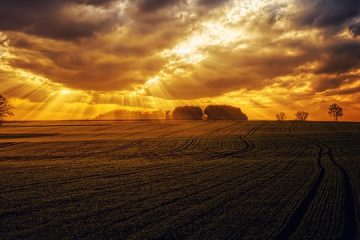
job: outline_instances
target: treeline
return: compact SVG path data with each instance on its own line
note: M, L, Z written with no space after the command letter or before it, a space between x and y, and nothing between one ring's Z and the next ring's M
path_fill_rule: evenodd
M175 108L171 115L168 111L167 115L167 119L182 120L200 120L204 119L211 120L241 120L245 121L248 120L247 115L242 112L240 108L235 107L227 105L208 105L204 110L198 106L181 106Z
M100 115L95 118L95 120L148 120L163 119L164 113L161 111L131 111L124 109L120 109L114 111L108 112Z

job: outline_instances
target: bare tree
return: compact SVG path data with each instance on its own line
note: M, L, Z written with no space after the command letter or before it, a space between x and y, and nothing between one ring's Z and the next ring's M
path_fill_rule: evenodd
M5 117L13 116L13 112L12 111L14 108L8 102L6 98L1 95L0 96L0 126Z
M309 113L307 112L302 111L298 111L296 114L296 119L302 121L306 121L309 115Z
M334 103L335 104L333 104L329 106L329 110L328 115L329 113L330 117L334 119L334 121L338 121L338 118L343 116L343 109L341 107Z
M280 112L276 114L276 119L279 121L284 121L286 118L286 114L284 112Z

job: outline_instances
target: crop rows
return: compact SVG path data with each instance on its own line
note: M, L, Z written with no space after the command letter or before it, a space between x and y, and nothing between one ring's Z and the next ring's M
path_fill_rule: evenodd
M160 238L165 239L183 238L194 239L305 239L356 239L358 235L359 213L360 153L355 147L360 131L359 124L344 123L340 124L313 122L302 123L292 122L189 121L137 121L131 122L67 122L8 124L1 129L0 148L0 217L1 221L0 232L2 239L42 239L51 238L128 239Z

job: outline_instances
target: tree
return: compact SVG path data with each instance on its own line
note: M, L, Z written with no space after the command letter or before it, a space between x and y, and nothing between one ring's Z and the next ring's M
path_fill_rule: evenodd
M166 111L166 115L165 119L168 120L172 119L171 118L170 113L170 111Z
M308 112L300 111L299 110L296 114L296 119L302 121L306 121L307 117L308 119L309 114Z
M207 117L208 120L241 120L245 121L249 118L242 112L240 108L235 107L227 105L210 105L205 108L204 113Z
M343 116L343 109L341 107L334 103L335 104L330 105L329 107L329 111L328 113L330 117L334 119L334 121L338 121L338 118Z
M203 111L200 107L196 106L181 106L175 108L172 114L172 118L175 120L202 120L203 116Z
M286 114L284 112L280 112L276 114L276 118L278 121L282 121L286 119Z
M0 126L5 117L13 116L13 111L12 113L13 107L8 102L6 98L1 95L0 96Z

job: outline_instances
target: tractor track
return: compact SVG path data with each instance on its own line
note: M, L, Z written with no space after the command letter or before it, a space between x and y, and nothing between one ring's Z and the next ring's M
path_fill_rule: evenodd
M322 182L326 173L325 167L323 165L323 161L324 155L328 155L332 163L332 166L336 168L341 172L345 194L344 206L345 220L344 229L342 235L342 239L353 240L357 239L358 233L356 228L357 224L355 209L355 197L354 195L350 177L346 170L338 164L333 155L332 150L329 146L315 139L303 137L296 135L297 122L295 120L289 129L290 133L289 135L300 140L305 141L309 144L315 145L319 150L317 159L318 175L312 184L311 188L299 204L288 220L286 224L278 234L273 238L277 240L288 239L295 233L295 231L299 228L301 223L304 219L306 214L310 208L310 206L315 200L316 196L317 196Z

